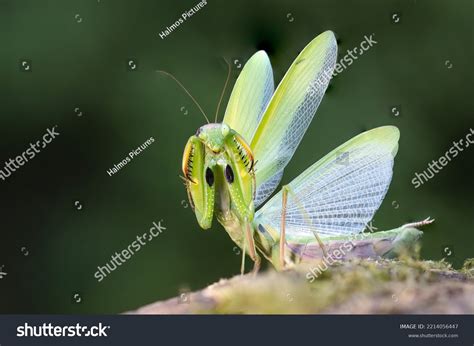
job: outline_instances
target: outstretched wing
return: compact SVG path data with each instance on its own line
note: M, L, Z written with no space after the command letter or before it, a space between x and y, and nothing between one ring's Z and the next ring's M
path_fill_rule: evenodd
M333 72L337 54L337 46L334 34L330 31L326 31L318 36L309 43L297 57L278 86L265 112L251 141L251 145L256 161L256 172L257 192L255 202L256 207L268 198L280 182L283 170L293 155L312 119L315 112L321 101Z
M267 54L263 51L259 51L251 57L242 70L235 84L228 103L223 121L227 125L238 133L239 133L249 144L255 132L258 124L270 100L274 90L274 86L272 68Z
M334 236L353 234L362 232L380 205L388 189L392 176L393 161L398 149L399 130L393 126L384 126L363 133L351 139L328 154L311 166L288 185L291 192L288 195L286 217L286 236L288 240L297 242L304 238L313 237L314 231L322 238ZM280 191L256 213L255 222L270 226L274 229L279 231L280 227L282 207L282 194Z

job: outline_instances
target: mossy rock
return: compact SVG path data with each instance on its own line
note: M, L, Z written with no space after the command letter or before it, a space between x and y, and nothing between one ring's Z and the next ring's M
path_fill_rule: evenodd
M402 260L356 260L334 263L326 268L323 262L316 262L311 265L300 265L284 272L268 271L255 276L250 274L222 280L202 290L145 306L129 313L142 314L192 314L196 313L217 314L313 314L335 313L348 314L425 314L474 314L474 259L469 259L461 270L457 271L444 261L420 261L407 258Z

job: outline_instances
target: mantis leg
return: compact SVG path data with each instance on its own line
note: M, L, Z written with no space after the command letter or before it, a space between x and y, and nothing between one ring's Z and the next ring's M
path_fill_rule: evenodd
M285 254L286 236L285 232L286 218L286 211L288 192L288 188L286 185L282 187L282 204L281 225L280 246L279 250L280 262L280 266L283 270L285 266Z
M249 222L246 222L246 237L249 244L249 255L254 262L254 266L252 272L254 274L255 274L259 271L260 267L261 259L258 254L257 255L253 236L253 232L251 231L251 227ZM245 252L244 250L244 254L245 256Z
M432 223L436 220L434 219L432 219L429 217L421 221L417 222L409 223L402 226L402 228L409 228L411 227L416 228L418 227L427 225Z
M244 275L245 269L245 264L246 248L246 243L244 240L243 245L242 253L241 270L241 275Z
M288 185L282 186L282 207L281 224L280 247L279 251L280 259L280 265L283 270L285 266L285 256L286 234L285 228L286 226L286 211L287 207L288 195L289 193L295 199L296 205L300 210L304 216L308 224L312 224L311 220L308 215L308 214L304 208L298 200L297 196L291 190ZM312 231L318 243L322 250L324 256L327 257L327 252L323 243L316 231ZM307 243L304 249L306 250Z

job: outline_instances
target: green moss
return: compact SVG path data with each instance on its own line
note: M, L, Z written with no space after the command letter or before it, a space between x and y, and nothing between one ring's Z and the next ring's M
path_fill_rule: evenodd
M474 278L474 258L469 258L471 259L466 259L461 270L461 272L465 274L470 278Z
M215 309L209 310L202 310L198 308L195 312L232 314L239 313L264 314L285 313L318 313L331 311L342 305L359 297L378 299L386 311L396 311L397 306L407 290L427 290L433 284L439 283L446 279L445 275L460 274L452 270L450 264L443 261L420 261L408 258L399 261L391 260L356 260L332 265L313 280L309 280L307 275L316 265L301 265L285 272L278 272L270 271L254 277L249 275L242 277L236 277L207 291L216 301ZM472 271L474 261L470 261L469 268L462 270Z

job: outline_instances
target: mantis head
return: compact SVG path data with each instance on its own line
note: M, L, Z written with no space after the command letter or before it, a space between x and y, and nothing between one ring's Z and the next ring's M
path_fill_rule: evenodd
M182 170L185 180L189 200L201 228L206 229L211 228L215 207L222 213L234 212L240 219L250 218L253 213L253 195L255 191L254 158L249 146L243 138L226 124L212 123L200 127L195 134L189 138L184 150L182 165Z

